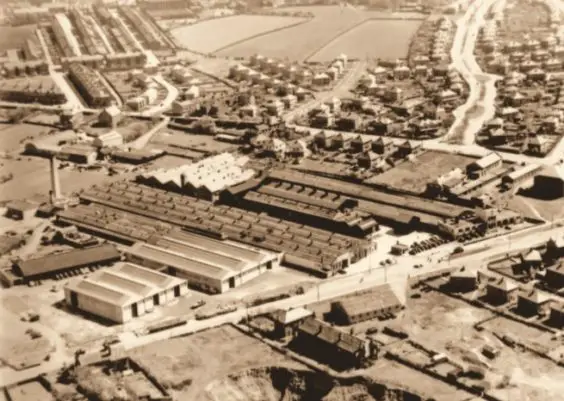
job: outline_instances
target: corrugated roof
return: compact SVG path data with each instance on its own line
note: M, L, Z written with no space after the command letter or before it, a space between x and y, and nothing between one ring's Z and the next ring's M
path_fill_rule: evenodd
M105 302L118 306L122 306L143 300L163 291L185 282L185 280L173 277L136 265L126 263L109 269L97 271L86 278L72 281L67 284L66 289Z
M72 250L64 253L49 255L39 258L27 260L19 263L18 267L23 276L27 278L42 274L53 273L72 268L87 266L95 264L112 262L120 259L120 254L114 245L110 244L104 244L98 246L82 249Z
M374 289L374 290L356 295L347 296L336 302L347 316L354 316L372 312L376 310L391 308L402 304L389 284L385 284Z

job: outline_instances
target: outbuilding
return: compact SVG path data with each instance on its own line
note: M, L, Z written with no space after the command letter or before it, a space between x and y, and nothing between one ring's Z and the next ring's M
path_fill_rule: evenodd
M11 218L15 220L28 220L35 216L39 205L23 200L16 200L7 204L6 209L6 217Z

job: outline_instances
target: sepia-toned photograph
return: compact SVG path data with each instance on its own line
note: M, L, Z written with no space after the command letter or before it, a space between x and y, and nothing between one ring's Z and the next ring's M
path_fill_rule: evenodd
M0 401L564 401L564 0L0 0Z

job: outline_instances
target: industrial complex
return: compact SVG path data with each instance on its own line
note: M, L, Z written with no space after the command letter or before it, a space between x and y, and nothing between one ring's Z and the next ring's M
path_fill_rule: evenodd
M19 401L43 400L250 401L283 400L467 401L564 400L562 385L564 310L564 0L222 1L168 0L50 2L30 0L26 2L7 1L0 9L0 293L0 400Z

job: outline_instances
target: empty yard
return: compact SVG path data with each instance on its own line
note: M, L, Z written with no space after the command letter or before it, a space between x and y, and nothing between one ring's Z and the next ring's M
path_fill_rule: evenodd
M413 161L407 161L390 170L371 179L369 182L380 185L386 185L392 188L417 193L421 193L426 189L426 185L440 176L458 167L464 171L466 165L477 159L471 157L434 151L428 151L416 157Z
M202 22L173 29L172 34L185 48L195 51L206 53L213 53L229 45L248 38L264 33L298 23L305 19L290 17L264 16L243 15L207 20Z
M310 58L313 61L326 62L333 60L341 54L346 54L351 58L358 58L363 59L367 57L372 58L393 59L406 57L408 49L411 39L422 21L410 20L403 21L399 20L368 20L357 27L345 33L329 43L318 52ZM378 40L383 38L392 38L395 40Z

